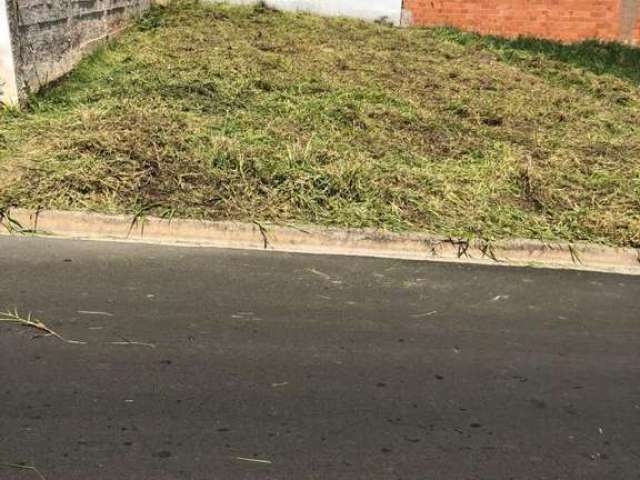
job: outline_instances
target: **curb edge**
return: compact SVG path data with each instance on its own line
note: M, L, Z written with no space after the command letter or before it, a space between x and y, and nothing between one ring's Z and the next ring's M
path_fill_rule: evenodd
M181 219L168 220L155 217L133 218L122 215L110 215L73 211L12 209L0 216L0 223L10 235L24 234L86 240L95 240L163 244L178 246L209 247L336 255L343 255L512 266L526 266L607 272L640 275L640 249L606 246L588 243L574 243L555 241L546 242L527 239L503 240L491 242L438 237L420 233L396 233L371 229L344 229L314 226L302 227L230 221L208 221Z

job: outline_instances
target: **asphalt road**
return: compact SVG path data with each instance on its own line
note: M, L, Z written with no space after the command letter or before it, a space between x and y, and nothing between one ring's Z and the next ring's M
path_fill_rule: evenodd
M24 316L29 312L60 334L86 344L68 344L25 327L0 325L0 463L33 465L47 480L284 479L422 479L446 480L489 479L640 479L640 278L592 273L257 252L0 237L0 309L18 308ZM38 472L1 465L0 480L38 479Z

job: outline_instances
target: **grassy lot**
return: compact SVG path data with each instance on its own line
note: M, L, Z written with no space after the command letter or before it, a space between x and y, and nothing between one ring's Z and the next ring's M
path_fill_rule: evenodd
M0 113L0 207L8 205L201 218L255 220L424 231L448 235L491 239L515 237L596 241L611 244L640 246L640 50L592 42L572 47L528 40L510 41L440 29L402 29L356 21L274 12L263 8L214 6L181 3L153 10L115 44L98 52L57 85L32 97L25 111Z

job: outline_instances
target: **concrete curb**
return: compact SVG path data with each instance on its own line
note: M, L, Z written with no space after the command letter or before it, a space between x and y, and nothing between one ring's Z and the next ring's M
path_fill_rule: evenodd
M168 220L151 217L133 221L130 217L67 211L33 211L14 208L0 219L6 233L15 234L51 235L64 238L152 243L178 245L307 253L395 258L402 259L559 268L632 274L640 274L640 249L617 248L585 243L545 242L534 240L512 240L489 242L478 240L446 239L418 233L399 234L369 229L345 229L314 227L301 228L277 225L226 221Z

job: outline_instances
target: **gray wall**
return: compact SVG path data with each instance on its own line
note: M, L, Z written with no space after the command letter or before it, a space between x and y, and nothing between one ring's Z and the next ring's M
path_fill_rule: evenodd
M69 71L83 56L104 40L123 29L131 17L140 15L150 4L150 0L5 0L10 27L15 80L19 96L24 97L27 93L35 91Z

